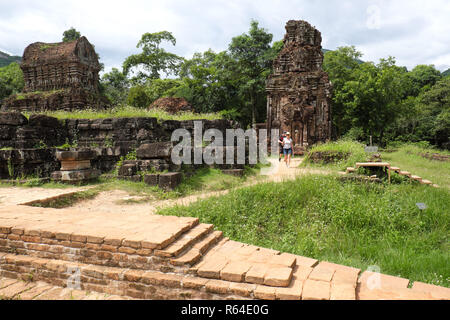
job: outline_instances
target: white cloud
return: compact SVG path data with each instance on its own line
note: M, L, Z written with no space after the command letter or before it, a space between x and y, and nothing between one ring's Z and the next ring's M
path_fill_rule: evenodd
M417 0L370 0L366 1L350 0L345 1L331 0L253 0L153 0L149 1L137 0L119 1L94 0L60 1L56 0L36 1L19 0L15 1L0 0L0 47L19 56L28 44L38 41L49 42L61 41L63 31L73 26L89 39L95 46L107 68L120 67L125 57L137 52L136 45L143 33L165 30L172 32L177 39L177 46L169 48L181 56L189 57L195 52L211 49L218 51L226 49L232 37L247 32L252 18L258 20L260 25L274 34L274 40L283 39L285 22L290 19L305 19L322 31L324 48L332 49L344 45L354 45L364 53L363 59L375 61L390 55L396 57L399 64L412 68L418 64L434 64L443 71L449 66L450 38L450 2L446 0L429 0L425 2ZM379 13L378 19L369 20L372 12Z

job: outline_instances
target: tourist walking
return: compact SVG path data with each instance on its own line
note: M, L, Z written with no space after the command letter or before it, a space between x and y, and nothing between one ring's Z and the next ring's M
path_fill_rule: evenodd
M283 141L286 135L286 132L283 132L281 136L279 138L279 162L280 162L282 157L284 156L283 145Z
M293 141L291 137L289 132L286 132L286 135L283 140L283 151L285 159L286 166L289 168L290 167L290 163L291 157L293 153Z

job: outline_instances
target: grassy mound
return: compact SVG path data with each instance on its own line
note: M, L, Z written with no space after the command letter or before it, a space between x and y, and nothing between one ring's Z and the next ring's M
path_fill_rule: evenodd
M358 142L350 140L339 140L337 141L314 145L309 151L304 161L304 165L312 164L316 164L316 161L313 161L314 155L316 153L320 153L333 155L334 154L338 160L331 164L333 166L340 169L344 169L347 167L354 166L355 163L365 161L367 156L364 150L364 145ZM331 165L324 162L323 165Z
M376 265L382 268L380 272L449 287L450 276L449 263L449 239L448 241L450 199L448 190L408 184L402 185L366 184L354 182L341 182L334 176L307 176L297 180L283 183L268 183L232 191L227 195L203 200L186 207L176 207L160 210L158 214L199 217L202 223L211 223L233 240L307 256L364 269L371 265ZM429 207L421 213L416 206L417 202L424 202Z

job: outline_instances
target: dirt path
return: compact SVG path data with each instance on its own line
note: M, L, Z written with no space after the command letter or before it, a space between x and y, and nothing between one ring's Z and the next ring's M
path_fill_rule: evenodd
M137 213L143 213L152 214L156 213L159 209L179 205L183 206L188 205L199 200L215 196L226 195L233 188L228 190L200 193L176 199L164 200L146 201L145 196L131 196L125 191L118 190L102 192L94 199L89 200L78 203L73 208L90 211L113 212L126 214L130 212ZM283 161L278 162L278 159L273 160L272 168L266 170L261 173L266 174L266 178L252 179L237 188L247 187L261 183L272 182L280 182L294 179L299 176L310 174L330 174L332 171L307 168L297 168L302 162L304 158L296 158L292 160L290 168L287 167Z
M177 205L188 205L199 200L215 196L225 195L233 188L228 190L199 193L176 199L164 200L151 200L146 195L138 196L132 196L128 192L121 190L116 190L100 192L94 199L86 200L75 204L72 208L77 209L81 209L86 212L121 213L125 214L129 213L138 214L154 214L161 208L169 207ZM296 158L291 161L291 166L288 168L283 161L279 162L277 158L270 160L273 165L269 168L264 168L261 172L262 176L256 178L252 178L237 188L241 188L268 182L280 182L295 179L296 177L308 174L329 174L331 171L307 168L298 168L304 158ZM55 189L37 188L26 188L13 187L9 188L0 188L0 206L16 204L21 204L37 200L50 198L64 194L85 190L90 187L76 188Z

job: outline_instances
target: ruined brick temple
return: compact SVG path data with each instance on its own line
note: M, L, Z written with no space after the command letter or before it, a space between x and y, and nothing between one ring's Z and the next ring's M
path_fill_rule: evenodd
M269 76L266 85L266 90L268 95L267 108L267 129L278 129L291 132L292 137L296 146L295 151L302 150L304 146L310 145L319 142L323 142L331 138L331 108L330 104L331 92L331 85L327 73L322 70L323 56L321 44L321 33L306 21L291 20L287 22L283 48L273 63L273 74Z
M47 43L37 42L29 45L24 52L21 67L24 75L25 87L22 93L10 97L4 103L2 109L6 111L30 111L53 110L69 110L87 108L97 108L106 105L105 101L99 93L99 72L101 68L94 48L84 36L74 41L57 43Z

